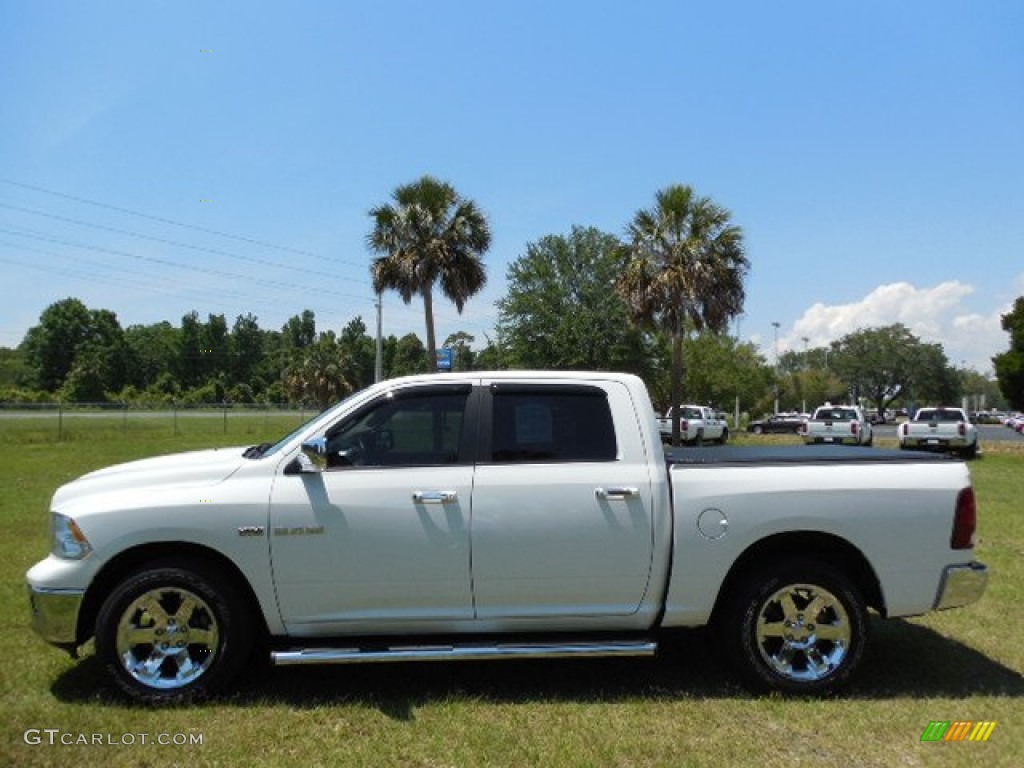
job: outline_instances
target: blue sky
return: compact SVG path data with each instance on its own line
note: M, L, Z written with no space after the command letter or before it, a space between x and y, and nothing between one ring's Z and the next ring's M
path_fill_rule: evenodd
M0 30L0 345L14 347L48 304L69 296L116 312L123 325L179 320L187 312L257 315L262 328L276 328L307 307L315 311L320 329L338 329L356 314L373 326L366 242L369 208L386 200L395 187L429 173L446 180L485 209L494 230L486 288L459 316L448 302L435 302L439 340L456 330L491 336L508 266L532 241L585 224L621 235L632 214L668 184L687 183L729 209L743 230L751 269L739 332L771 354L775 321L780 349L820 345L860 327L902 322L927 341L942 341L951 360L987 372L991 355L1008 347L998 318L1024 290L1024 5L1017 0L898 2L536 2L215 2L5 2ZM421 307L385 294L385 333L423 332Z

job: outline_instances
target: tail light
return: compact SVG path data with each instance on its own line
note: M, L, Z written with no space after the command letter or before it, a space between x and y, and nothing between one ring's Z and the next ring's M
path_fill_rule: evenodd
M908 436L909 428L907 422L904 422L900 427L900 434L904 437Z
M688 420L685 420L685 419L680 421L680 431L684 432L688 431Z
M966 435L966 424L963 422L959 422L958 427L958 434L962 437Z
M952 549L973 549L977 517L975 495L972 487L967 487L959 492L957 499L950 544Z
M858 434L859 426L858 422L854 421L855 422L851 422L851 434L855 436Z

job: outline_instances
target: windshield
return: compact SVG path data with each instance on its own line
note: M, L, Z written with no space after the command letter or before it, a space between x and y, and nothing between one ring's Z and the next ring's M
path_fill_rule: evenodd
M359 393L354 393L330 408L317 414L274 443L265 443L248 449L244 454L246 458L263 458L275 454L318 421L343 406Z

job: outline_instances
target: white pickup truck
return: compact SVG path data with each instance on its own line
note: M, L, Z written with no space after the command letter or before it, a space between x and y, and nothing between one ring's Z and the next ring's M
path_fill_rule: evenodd
M680 442L701 446L706 442L717 442L724 445L728 440L729 434L727 419L720 418L716 411L710 407L694 405L685 405L680 407ZM658 427L663 441L670 442L672 435L672 411L670 407L664 418L658 418Z
M664 453L643 381L625 374L508 372L416 376L384 382L355 394L276 443L147 459L96 471L57 489L51 508L52 552L26 573L34 629L47 641L72 653L94 635L97 654L118 686L136 700L159 703L191 701L222 689L251 663L290 665L426 660L652 655L676 628L714 625L718 645L751 687L805 695L832 693L846 682L865 656L868 608L889 618L966 605L981 597L989 572L974 559L975 501L967 465L938 455L825 447L720 447Z
M873 428L870 421L859 406L827 404L816 409L812 417L804 422L800 430L800 434L805 444L832 444L868 446L873 445Z
M930 450L956 452L968 458L974 458L978 452L978 431L963 409L954 407L933 407L919 409L912 420L901 424L898 430L899 447L903 449Z

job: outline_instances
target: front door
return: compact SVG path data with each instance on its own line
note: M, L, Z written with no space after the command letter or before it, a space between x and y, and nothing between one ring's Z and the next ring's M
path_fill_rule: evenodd
M360 408L326 430L328 468L321 473L281 474L276 478L271 499L271 552L279 607L290 633L297 635L361 632L414 631L425 622L447 622L472 619L473 609L470 579L470 509L473 481L472 446L476 425L468 407L471 389L469 385L412 386L391 392Z

